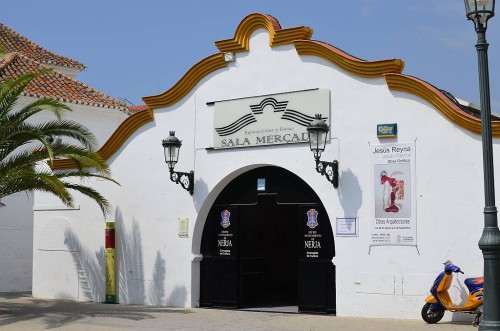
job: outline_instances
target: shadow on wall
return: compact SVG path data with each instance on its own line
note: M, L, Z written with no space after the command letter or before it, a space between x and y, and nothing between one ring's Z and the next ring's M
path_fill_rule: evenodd
M165 291L164 286L166 275L166 262L161 255L158 251L155 261L153 275L153 279L149 287L148 291L149 301L151 305L159 306L162 302L162 299L165 295Z
M121 303L134 304L146 304L146 295L144 287L143 255L142 250L142 241L140 227L137 221L133 218L132 228L129 232L124 223L121 211L118 207L115 212L116 230L116 266L118 282L117 283L117 301Z
M144 271L144 264L142 238L141 234L140 223L133 217L130 230L125 224L121 210L117 208L115 214L117 243L116 248L116 265L118 281L117 298L117 302L128 304L140 304L160 306L160 305L175 306L184 306L187 298L187 291L185 287L175 287L166 299L165 287L167 264L160 251L157 251L152 272L152 279L146 279Z
M195 189L194 194L195 192L194 199L194 203L196 211L199 212L201 208L202 207L206 197L208 197L209 193L209 190L207 185L205 181L199 179L195 181Z
M457 278L454 282L454 286L449 290L458 290L460 298L460 301L454 299L452 304L460 306L464 305L467 300L469 291L468 290L463 284L464 279L458 279L458 276ZM475 315L474 314L454 313L453 312L452 319L450 319L454 322L468 322L472 323L474 319Z
M337 191L341 205L344 211L344 215L347 217L358 217L358 212L362 205L363 193L359 183L358 177L349 169L346 170L343 170L340 176L339 187Z
M144 274L143 250L141 234L139 223L133 219L130 231L124 224L121 212L117 207L116 214L116 253L115 251L117 286L117 302L127 304L164 305L184 306L188 294L184 287L175 287L167 299L165 297L166 261L158 250L152 272L152 279L146 280ZM78 276L80 299L98 302L103 302L105 297L105 251L104 247L93 253L81 243L76 233L70 229L65 229L65 244L72 253L72 257ZM105 229L103 224L102 240L104 243L104 233Z
M169 296L166 303L167 306L182 307L184 306L186 301L187 295L187 291L185 287L183 286L176 286L172 291Z
M105 252L103 247L93 253L90 250L83 246L78 237L71 229L66 229L64 242L70 251L77 253L75 254L71 254L78 274L80 292L79 290L79 298L81 299L98 302L103 302L105 289L104 274Z

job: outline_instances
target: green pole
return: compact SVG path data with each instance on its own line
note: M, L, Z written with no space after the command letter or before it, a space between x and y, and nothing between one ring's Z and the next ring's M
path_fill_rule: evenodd
M479 331L494 330L500 330L500 231L498 227L497 214L497 209L495 205L495 198L493 158L491 116L488 59L487 53L488 47L486 40L486 27L482 24L478 24L476 28L478 39L476 46L478 57L481 116L482 132L483 163L485 203L484 212L484 226L482 235L479 241L479 248L482 250L484 262L484 311L483 319L479 327Z

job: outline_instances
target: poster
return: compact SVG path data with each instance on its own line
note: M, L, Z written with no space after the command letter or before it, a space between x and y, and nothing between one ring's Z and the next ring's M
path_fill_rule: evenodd
M415 142L405 144L393 144L371 145L370 150L372 159L374 203L373 213L371 245L401 245L416 246L416 206L415 173Z

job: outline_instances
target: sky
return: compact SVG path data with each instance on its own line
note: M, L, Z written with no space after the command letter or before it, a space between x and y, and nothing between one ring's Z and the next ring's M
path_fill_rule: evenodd
M24 0L20 1L3 1L0 13L0 22L49 50L74 59L86 65L87 69L78 75L77 79L115 98L137 105L143 103L142 97L159 94L169 89L196 63L206 57L218 52L213 42L233 37L236 28L243 18L252 13L270 14L279 20L283 28L307 26L315 30L312 39L329 43L356 57L366 60L376 60L397 58L405 61L404 74L420 78L465 100L479 105L479 89L476 45L477 37L472 22L466 20L463 0L355 0L343 1L321 0L237 0L233 1L209 0L172 1L168 0L91 0L79 1L57 0ZM495 113L500 113L500 13L489 21L486 38L489 43L489 71L492 108Z

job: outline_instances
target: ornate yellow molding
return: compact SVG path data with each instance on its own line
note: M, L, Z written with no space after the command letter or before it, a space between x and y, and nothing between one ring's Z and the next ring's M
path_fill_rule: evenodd
M142 98L147 105L151 109L166 107L175 103L180 100L191 91L198 82L207 75L216 70L226 67L226 63L224 60L224 54L219 53L208 57L202 60L193 66L173 87L161 94L152 96L147 96Z
M389 90L406 92L418 96L431 104L447 118L457 125L474 133L481 134L481 120L473 116L468 114L461 109L439 90L430 84L417 78L399 74L386 74L385 77ZM492 133L494 137L500 137L500 121L492 121Z
M154 120L154 115L151 109L148 109L137 113L127 118L115 131L103 146L97 152L104 160L108 160L125 142L135 131L145 124ZM76 167L73 161L68 159L56 159L51 166L52 170L72 169Z
M174 105L183 98L205 77L218 69L224 68L228 65L224 60L224 52L235 52L248 51L250 36L256 29L265 28L269 33L270 39L269 43L271 47L279 45L293 44L299 55L312 55L325 59L358 76L369 78L385 77L387 84L391 90L406 92L417 96L430 103L454 123L474 133L481 133L480 120L464 112L436 88L421 80L401 74L405 63L399 59L392 59L376 61L366 61L350 55L331 45L322 42L310 40L313 30L307 27L299 27L283 29L277 19L269 15L259 14L251 14L244 18L238 26L232 39L222 40L215 43L221 53L214 54L195 64L173 87L161 94L142 98L149 109L131 116L123 122L98 152L105 160L109 159L138 128L154 119L153 109ZM52 169L69 169L75 166L71 160L54 160ZM492 123L493 137L500 137L500 120Z
M311 55L321 57L358 76L370 78L381 77L387 73L402 73L404 66L404 62L399 59L393 59L374 61L366 61L352 56L331 45L319 41L301 40L297 40L293 42L299 55Z
M271 46L290 44L299 39L308 39L312 36L313 30L307 27L298 27L287 29L283 29L277 20L273 17L269 15L259 14L251 14L244 18L237 28L235 33L234 38L215 42L221 52L208 57L195 64L174 86L162 94L143 97L143 101L147 104L150 109L166 107L175 103L187 95L202 78L214 71L228 66L224 59L224 52L228 52L249 51L249 40L252 33L259 28L266 28L269 32Z
M310 39L313 33L313 30L304 26L286 29L283 29L277 19L270 15L255 13L244 18L238 26L232 39L223 40L215 42L216 47L218 48L220 52L232 52L249 51L249 40L252 33L259 28L264 28L268 30L270 39L269 45L272 47L275 46L289 44L293 43L293 41L303 39Z

